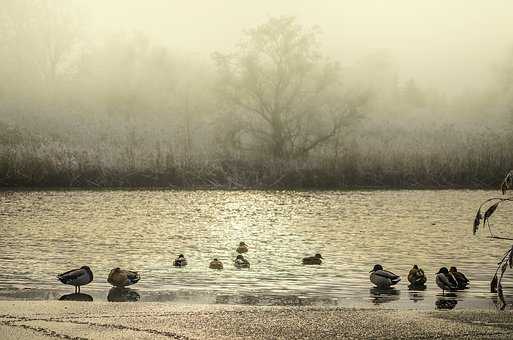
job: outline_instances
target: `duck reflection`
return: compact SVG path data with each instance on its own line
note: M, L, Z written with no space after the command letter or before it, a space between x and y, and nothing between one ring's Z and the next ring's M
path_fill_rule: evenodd
M438 310L451 310L455 308L458 302L456 299L456 294L446 294L443 296L438 296L436 301L435 302L435 308Z
M87 294L81 293L73 293L71 294L67 294L63 295L58 299L61 301L78 301L91 302L93 301L93 297Z
M138 292L129 288L116 287L112 287L109 291L107 298L108 302L135 302L140 300L140 296Z
M378 287L374 287L370 289L370 295L371 301L375 304L380 304L395 301L400 299L400 291L394 288L382 289L376 288Z

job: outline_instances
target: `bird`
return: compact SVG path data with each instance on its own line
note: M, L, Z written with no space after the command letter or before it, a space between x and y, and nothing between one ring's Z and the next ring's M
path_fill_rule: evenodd
M237 256L234 262L235 267L240 268L250 268L250 264L248 260L246 259L241 255L237 255Z
M215 269L219 270L223 269L223 265L221 261L220 261L216 258L215 258L210 262L209 267L211 269Z
M86 285L93 281L93 273L88 266L83 266L80 268L71 270L61 274L57 276L58 280L65 284L69 285L73 285L75 288L75 293L80 293L80 286Z
M244 243L246 242L240 242L239 245L236 250L238 254L239 253L240 254L248 252L248 248L246 244Z
M409 272L407 279L414 286L421 286L425 284L427 280L427 279L423 270L421 269L415 264Z
M115 268L110 271L107 281L112 285L116 287L125 287L136 283L140 280L140 276L137 272L128 270L123 270L119 268Z
M401 279L399 276L389 271L384 270L381 264L376 264L370 272L370 281L380 289L385 289L389 288L393 285L397 284Z
M177 259L174 260L173 265L176 267L183 267L187 265L187 261L184 256L183 254L180 254Z
M323 258L321 254L315 254L314 256L306 257L302 259L302 261L303 265L318 265L322 264L322 260Z
M448 291L452 291L457 289L457 284L455 284L450 280L450 276L451 276L447 268L446 267L442 267L436 274L435 279L436 283L440 289L442 289L444 295L446 290Z
M460 289L466 289L469 283L469 281L465 275L457 270L457 268L453 266L454 267L450 267L449 272L453 276L456 281L459 290Z

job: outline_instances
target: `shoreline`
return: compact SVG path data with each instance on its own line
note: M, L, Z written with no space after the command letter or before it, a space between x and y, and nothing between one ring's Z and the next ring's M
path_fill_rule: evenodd
M513 337L513 312L481 310L424 311L381 309L365 309L329 307L242 306L238 305L196 305L142 302L136 303L38 301L0 301L0 338L47 339L119 339L126 338L149 339L214 339L321 338L343 338L364 339L387 338L429 338L508 339Z

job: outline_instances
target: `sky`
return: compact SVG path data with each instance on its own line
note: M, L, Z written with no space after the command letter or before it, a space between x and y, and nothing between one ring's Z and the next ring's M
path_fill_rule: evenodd
M302 25L309 26L318 25L323 33L322 40L324 53L348 66L366 55L379 51L387 53L397 61L401 79L414 78L424 86L439 87L451 93L481 87L493 73L494 65L500 62L507 50L513 46L513 1L503 0L330 0L264 0L256 1L234 0L181 0L74 0L86 13L91 34L96 37L113 32L142 32L155 41L176 50L208 56L214 51L228 51L235 46L244 30L265 22L268 18L278 16L295 16Z

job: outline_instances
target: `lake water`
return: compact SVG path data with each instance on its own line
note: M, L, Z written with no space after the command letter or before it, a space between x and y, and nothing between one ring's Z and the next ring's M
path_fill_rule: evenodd
M96 300L106 300L110 287L106 280L111 268L120 267L140 271L142 278L130 293L142 301L202 303L223 303L317 305L434 309L440 301L453 300L457 302L456 308L494 308L495 295L489 293L489 282L495 270L498 258L511 246L512 241L490 239L486 229L473 236L472 223L477 207L486 198L499 196L499 192L454 190L432 191L217 191L28 191L0 192L0 299L57 299L64 294L73 292L73 287L63 285L54 278L59 273L88 264L96 275L94 281L81 289ZM444 298L434 282L434 275L440 267L455 265L471 279L471 288ZM393 291L377 292L369 281L369 271L376 262L404 278ZM413 264L418 264L428 275L427 289L423 291L408 290L407 273ZM494 218L496 232L503 236L513 236L510 220L512 208L498 209ZM232 267L239 241L245 241L251 250L246 254L251 264L250 270L238 270ZM301 257L321 252L325 260L321 266L302 266ZM172 261L180 252L187 257L189 265L184 268L173 268ZM223 261L225 269L221 271L210 270L207 265L214 256ZM511 276L508 270L505 281L506 290L513 291Z

